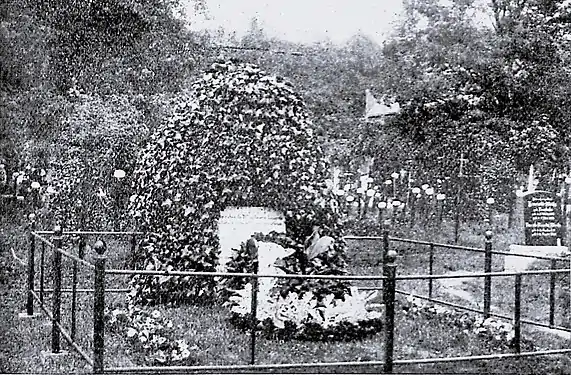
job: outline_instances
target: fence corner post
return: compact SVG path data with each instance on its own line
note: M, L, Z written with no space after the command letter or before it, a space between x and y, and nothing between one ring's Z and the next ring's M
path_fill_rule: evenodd
M36 230L36 225L35 214L29 214L30 226L30 232L29 236L30 242L28 257L28 266L27 273L28 271L27 286L27 291L26 314L29 316L33 316L34 312L34 300L33 296L35 273L35 240L34 233Z
M55 248L53 254L53 293L52 297L53 303L53 309L52 314L53 318L52 323L52 353L56 354L60 352L61 349L60 344L60 331L58 325L60 324L61 316L61 293L62 271L61 266L62 256L61 252L62 246L62 226L56 225L53 230L54 234L53 241Z
M104 319L105 297L105 276L106 258L105 254L106 248L106 242L99 240L94 245L94 249L97 254L94 259L95 263L94 288L94 324L93 345L94 361L93 370L95 374L104 374L104 330L105 326Z
M394 318L396 286L396 264L397 252L394 250L389 250L386 255L386 260L384 268L384 276L386 277L383 289L385 308L385 323L384 349L385 351L383 369L383 373L392 373L393 369L394 334Z
M487 230L485 233L485 256L484 273L491 273L492 269L492 240L493 234L491 230ZM492 279L490 275L486 275L484 278L484 318L486 319L490 317L491 297L491 285Z
M250 238L247 242L247 249L250 254L252 258L252 267L251 290L251 333L250 360L250 364L255 365L256 339L257 317L257 305L258 283L258 277L256 276L259 268L258 251L256 242L254 238Z

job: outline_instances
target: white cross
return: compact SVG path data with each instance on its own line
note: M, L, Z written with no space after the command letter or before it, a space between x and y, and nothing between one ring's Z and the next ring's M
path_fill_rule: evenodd
M459 177L463 177L464 176L463 174L464 162L468 162L469 161L468 159L464 159L464 153L461 153L460 162Z

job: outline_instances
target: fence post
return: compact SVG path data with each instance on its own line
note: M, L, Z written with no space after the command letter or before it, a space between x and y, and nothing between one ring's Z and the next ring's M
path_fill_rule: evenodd
M393 369L394 330L395 291L396 287L396 265L395 263L397 255L396 251L392 250L389 250L386 255L386 260L384 268L385 284L383 289L385 308L385 332L384 343L385 353L383 369L383 373L392 373Z
M429 250L429 275L433 275L433 271L434 253L434 243L430 243ZM431 277L428 281L429 283L428 288L428 292L429 298L432 298L433 294L433 280Z
M549 303L550 308L549 313L549 324L552 328L555 324L555 300L556 278L556 274L553 272L550 275L550 280ZM551 259L551 272L556 270L556 259Z
M137 245L136 239L136 235L134 234L132 234L131 239L131 265L130 263L131 269L135 269L136 265L136 243Z
M43 305L44 301L44 277L45 257L45 244L43 241L41 245L40 266L40 291L39 289L40 297L40 301Z
M28 272L27 287L28 291L27 295L26 312L28 316L33 316L34 310L34 301L32 292L34 289L35 267L35 238L33 234L36 229L36 225L35 216L33 213L29 215L30 223L30 232L29 236L30 242L28 258Z
M522 276L521 272L515 275L514 300L514 346L517 353L520 353L521 349L521 294Z
M258 251L256 242L254 238L250 238L247 242L247 248L252 258L252 263L251 292L251 327L250 325L251 333L250 360L251 365L255 364L256 340L257 316L257 305L258 283L258 277L253 275L257 275L259 266L258 255Z
M389 250L389 230L390 220L387 219L384 223L382 231L383 245L382 261L384 265L386 262L386 257Z
M382 271L384 276L387 259L387 255L389 250L390 245L389 242L389 232L390 220L388 219L383 223L382 236L382 244L383 244L381 261L383 266L383 267ZM385 288L385 283L386 282L382 281L382 285L383 291Z
M485 256L484 273L490 273L492 269L492 231L488 230L485 233ZM484 277L484 315L485 319L490 318L491 292L491 284L492 278L488 275Z
M77 298L78 270L78 264L76 260L73 260L72 290L71 315L71 336L72 340L75 340L76 332L76 320ZM78 255L82 260L84 256L85 244L85 240L82 234L79 239L78 250Z
M415 223L416 207L416 194L412 193L414 194L411 194L410 218L410 228L413 228Z
M105 287L105 276L106 258L105 254L106 248L106 242L99 240L94 245L94 249L96 252L95 259L94 290L94 324L93 343L94 363L93 370L95 374L100 374L104 373L104 329Z
M459 238L460 222L460 203L461 187L459 187L456 196L455 201L456 211L455 209L454 230L454 243L458 243Z
M58 325L61 319L61 281L62 277L61 272L61 262L62 256L61 252L62 246L62 230L61 226L57 225L54 228L54 236L53 241L55 248L53 254L53 293L52 297L53 303L53 309L52 314L53 318L52 323L52 353L60 353L60 333Z

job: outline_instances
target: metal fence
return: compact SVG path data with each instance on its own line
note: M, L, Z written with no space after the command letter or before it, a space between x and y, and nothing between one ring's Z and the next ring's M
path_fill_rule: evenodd
M267 370L359 366L380 366L385 373L392 373L395 365L402 365L485 360L570 353L571 349L566 348L531 352L521 352L521 323L560 329L570 332L567 328L554 326L552 317L554 308L553 295L555 289L554 274L569 273L571 269L555 269L554 263L561 260L570 261L565 258L549 258L553 266L548 270L513 272L491 272L492 254L518 255L492 250L491 233L487 233L484 248L474 248L391 237L386 229L381 237L362 237L350 236L345 239L362 240L380 240L382 244L382 275L359 276L349 275L327 275L259 274L256 260L250 273L195 272L181 271L121 269L107 267L106 243L98 239L92 247L96 251L93 264L85 260L86 237L108 235L131 236L131 259L135 259L136 237L144 234L140 232L91 232L77 231L63 232L58 226L52 231L36 231L35 223L32 222L29 240L26 311L28 315L34 315L34 302L38 303L40 307L52 321L51 349L53 353L61 352L60 335L66 340L93 369L93 373L124 373L210 371ZM249 362L243 365L189 366L105 367L105 298L108 293L127 292L129 289L113 289L106 286L106 275L136 275L206 277L242 277L251 279L252 294ZM278 278L381 281L383 286L367 288L381 290L385 307L383 345L384 361L364 361L274 364L256 364L256 327L258 282L259 278ZM514 341L514 353L456 357L419 359L394 359L395 311L396 293L411 295L440 304L481 314L486 318L492 316L513 321L515 334ZM551 274L550 291L550 324L521 319L521 285L523 276L539 274ZM479 310L433 298L433 280L449 278L484 278L484 310ZM485 253L485 261L482 273L446 274L433 274L434 251L436 247L451 248ZM429 246L430 255L427 275L397 275L397 253L390 246L391 241L412 243ZM93 293L93 351L91 357L76 341L76 302L78 293ZM514 277L514 312L513 317L490 313L491 280L495 277ZM397 282L406 280L426 280L429 285L429 296L415 295L397 288ZM61 295L71 292L71 326L69 331L61 324ZM80 266L92 272L94 289L78 289L77 274ZM78 256L62 249L62 235L80 235ZM45 265L43 260L47 249L53 251L52 274L52 289L45 288L44 281ZM62 288L62 256L70 259L73 263L71 288ZM36 273L35 268L36 244L41 243L39 279L39 292L34 289ZM51 312L45 299L45 293L51 293L52 299ZM257 254L255 242L250 241L248 247L253 254Z

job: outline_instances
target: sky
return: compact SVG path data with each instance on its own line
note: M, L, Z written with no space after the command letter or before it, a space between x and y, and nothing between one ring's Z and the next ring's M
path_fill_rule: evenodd
M402 0L207 0L208 17L197 16L193 9L192 0L184 0L188 5L186 11L187 18L191 24L190 28L195 30L210 29L215 30L221 27L229 31L236 31L238 37L242 36L255 16L268 35L293 42L310 44L314 42L329 39L333 42L341 44L359 32L369 36L377 42L382 43L390 32L402 8Z

